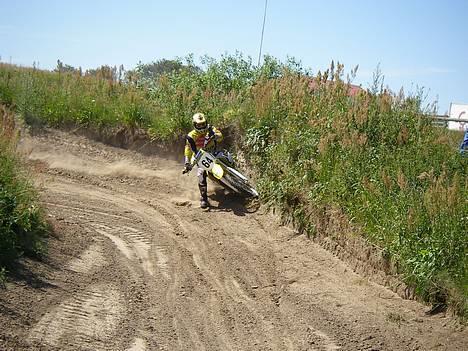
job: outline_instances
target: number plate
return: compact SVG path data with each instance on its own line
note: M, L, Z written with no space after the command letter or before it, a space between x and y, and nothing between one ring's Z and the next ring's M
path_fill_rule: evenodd
M213 168L214 164L214 157L213 157L208 153L203 153L203 154L198 162L198 166L202 168L207 171L209 171Z

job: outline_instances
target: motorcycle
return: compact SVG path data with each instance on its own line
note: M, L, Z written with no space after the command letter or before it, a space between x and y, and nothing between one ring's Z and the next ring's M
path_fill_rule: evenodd
M196 165L206 171L209 178L227 189L245 197L251 198L251 197L255 198L259 195L255 188L251 186L249 180L242 174L234 168L234 161L231 154L226 150L222 150L211 153L201 148L195 155L191 163L192 168ZM190 172L190 170L184 169L183 174Z

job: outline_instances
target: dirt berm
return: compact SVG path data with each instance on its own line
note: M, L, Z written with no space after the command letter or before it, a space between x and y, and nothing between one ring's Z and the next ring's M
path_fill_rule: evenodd
M467 350L468 332L447 314L425 315L429 307L412 300L405 300L383 286L375 284L355 273L344 263L316 244L286 227L280 226L272 215L253 208L210 184L211 211L202 211L199 207L195 174L182 177L180 164L163 155L149 156L114 148L55 130L23 141L22 149L28 156L43 203L55 228L55 234L49 238L49 255L42 261L22 260L5 288L0 291L0 350L392 350Z

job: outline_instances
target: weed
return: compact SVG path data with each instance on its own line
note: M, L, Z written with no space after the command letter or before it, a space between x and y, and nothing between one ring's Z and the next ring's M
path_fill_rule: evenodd
M389 312L386 316L386 320L388 321L397 324L399 328L404 321L405 323L405 321L404 317L400 314L395 312Z

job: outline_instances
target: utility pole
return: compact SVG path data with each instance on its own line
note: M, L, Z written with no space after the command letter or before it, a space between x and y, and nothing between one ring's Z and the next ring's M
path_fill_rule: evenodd
M264 33L265 23L266 19L267 7L268 0L265 0L264 14L263 21L261 37L259 53L258 59L258 63L257 66L261 65L260 64L262 50Z

